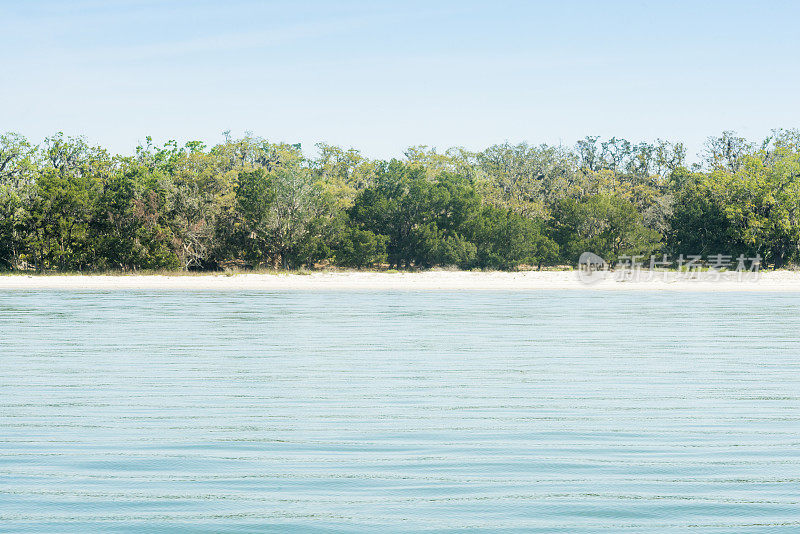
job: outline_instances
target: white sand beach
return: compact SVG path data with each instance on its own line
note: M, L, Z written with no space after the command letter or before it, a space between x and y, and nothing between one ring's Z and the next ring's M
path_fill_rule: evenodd
M756 279L740 279L735 272L724 273L719 278L709 273L699 273L700 279L690 279L675 273L656 273L651 276L644 272L638 280L619 281L614 273L608 273L606 278L589 284L582 280L577 271L473 272L451 271L431 271L412 273L360 272L334 272L323 271L306 274L232 274L218 273L170 275L0 275L0 290L232 290L253 291L308 290L497 290L506 291L575 290L611 291L618 290L673 291L735 291L800 292L800 272L788 271L761 272Z

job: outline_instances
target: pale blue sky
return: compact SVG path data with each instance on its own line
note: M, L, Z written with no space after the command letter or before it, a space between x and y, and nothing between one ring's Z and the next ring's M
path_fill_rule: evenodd
M772 127L800 127L800 39L798 2L488 2L412 2L100 1L0 1L0 131L18 131L37 141L59 129L127 154L148 134L160 142L170 138L219 142L225 129L237 136L248 130L274 141L302 142L306 148L320 141L359 148L372 157L397 157L408 145L461 146L476 150L505 140L572 144L584 135L620 136L636 141L658 137L686 141L691 152L697 151L705 138L730 128L748 137L764 137Z

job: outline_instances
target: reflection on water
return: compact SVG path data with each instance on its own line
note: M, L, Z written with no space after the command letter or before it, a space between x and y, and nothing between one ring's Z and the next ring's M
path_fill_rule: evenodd
M0 523L2 532L333 532L502 530L506 532L798 532L800 525L800 295L565 292L461 292L191 293L179 292L0 292Z

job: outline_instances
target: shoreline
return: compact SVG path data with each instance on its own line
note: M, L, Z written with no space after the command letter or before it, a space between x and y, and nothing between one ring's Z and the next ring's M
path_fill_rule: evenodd
M800 292L800 272L788 271L760 272L757 280L737 280L735 273L725 273L716 281L710 273L700 273L701 279L675 279L676 273L656 273L653 280L618 281L611 278L588 284L581 280L577 271L474 272L466 271L430 271L411 273L402 272L396 273L359 271L341 272L322 272L305 274L287 273L266 274L254 273L233 274L219 273L205 273L194 275L143 274L135 275L72 274L68 275L26 275L22 274L0 275L0 291L13 290L86 290L111 291L119 290L274 291L382 291L528 291L561 290L614 291L636 290L645 291ZM665 277L674 279L665 281Z

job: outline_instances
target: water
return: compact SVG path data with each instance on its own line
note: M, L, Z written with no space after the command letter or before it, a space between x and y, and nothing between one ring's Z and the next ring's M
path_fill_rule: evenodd
M519 293L311 292L262 293L170 292L0 292L0 532L463 532L737 532L800 532L800 295L580 292Z

